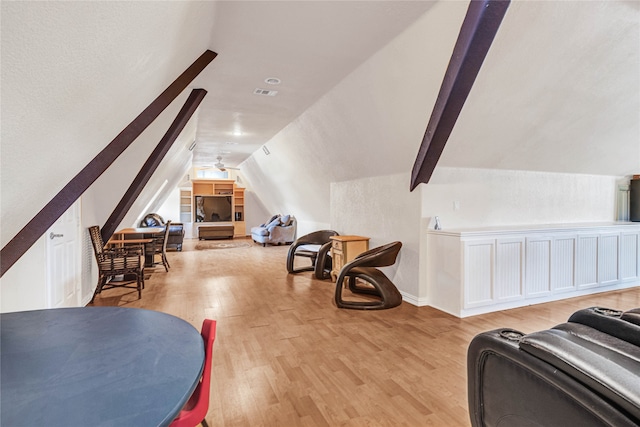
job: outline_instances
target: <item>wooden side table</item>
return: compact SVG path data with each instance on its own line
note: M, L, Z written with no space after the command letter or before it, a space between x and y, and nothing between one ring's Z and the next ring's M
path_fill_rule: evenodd
M356 236L352 235L340 235L338 236L331 236L332 244L331 250L332 260L332 266L331 277L333 281L335 281L340 271L344 265L353 260L356 256L369 249L369 237Z

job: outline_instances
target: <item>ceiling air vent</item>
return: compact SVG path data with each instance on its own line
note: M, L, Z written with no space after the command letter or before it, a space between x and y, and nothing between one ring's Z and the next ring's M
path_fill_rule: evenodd
M253 93L256 95L269 96L275 96L278 92L278 91L262 89L260 88L256 88Z

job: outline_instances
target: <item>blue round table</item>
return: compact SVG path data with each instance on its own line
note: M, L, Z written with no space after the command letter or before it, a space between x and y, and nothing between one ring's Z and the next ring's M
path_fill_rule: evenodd
M0 379L0 426L62 426L66 427L95 426L166 426L173 420L195 389L202 372L204 360L204 345L199 331L183 320L167 314L148 310L113 307L85 307L6 313L0 315Z

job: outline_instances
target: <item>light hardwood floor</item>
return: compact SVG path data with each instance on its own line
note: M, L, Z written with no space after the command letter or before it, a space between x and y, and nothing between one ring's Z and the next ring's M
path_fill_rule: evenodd
M612 292L460 319L428 307L418 307L405 303L394 309L369 312L337 309L333 301L334 284L315 280L310 273L287 275L285 262L288 246L261 246L246 240L248 247L202 250L194 250L197 240L186 240L183 252L171 252L167 255L172 268L166 274L161 266L154 269L139 301L134 290L109 289L96 298L95 304L144 308L173 314L191 323L199 330L204 318L217 319L217 336L214 346L211 401L207 421L213 426L469 426L466 389L466 350L471 339L480 332L501 327L514 328L526 333L547 328L563 322L576 310L593 305L626 310L640 305L640 288Z

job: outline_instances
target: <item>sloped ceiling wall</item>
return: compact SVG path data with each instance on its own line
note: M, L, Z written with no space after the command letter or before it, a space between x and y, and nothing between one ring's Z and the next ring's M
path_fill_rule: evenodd
M202 112L198 126L197 145L194 151L194 165L211 167L222 150L226 165L236 166L287 125L374 53L400 33L437 2L395 0L391 1L261 0L219 1L212 37L212 49L219 54L213 66L206 69L198 79L208 83L206 87L210 94L201 105ZM254 88L274 90L278 92L276 97L255 96ZM264 81L270 77L278 77L283 84L272 86ZM229 148L227 141L237 144Z
M261 151L254 153L241 167L244 175L268 209L274 212L292 212L308 223L329 224L330 183L366 177L381 176L410 171L467 7L464 2L444 3L440 2L403 33L369 59L275 137L266 144L271 154L267 156Z
M640 172L640 1L565 2L561 1L537 2L515 1L511 5L439 163L441 166L507 169L622 176Z
M219 4L213 2L1 2L2 110L0 188L3 245L12 236L181 72L209 46ZM518 2L513 2L441 160L441 166L513 169L618 175L634 174L640 169L639 90L640 63L638 50L640 3L633 1L569 2ZM260 149L242 165L244 176L269 210L303 209L310 222L329 223L329 183L410 171L467 5L464 1L431 3L417 22L361 66L267 143L272 154L266 157ZM140 138L112 172L100 179L117 185L105 185L109 208L95 210L95 223L104 220L182 104L183 96ZM177 162L159 173L171 177L184 162ZM144 205L152 196L146 193L139 202Z
M1 105L2 111L0 184L2 192L1 215L2 221L1 240L4 245L65 185L209 46L215 2L2 2L2 36ZM95 198L103 203L93 207L95 215L86 220L100 224L107 218L139 169L173 120L188 95L187 89L118 160L118 165L99 178L107 183ZM159 169L158 174L172 176L172 171Z
M510 8L442 156L439 166L470 168L520 170L622 176L640 172L640 51L639 2L514 2ZM409 171L414 160L467 6L464 2L440 2L401 35L371 58L269 142L270 156L258 151L242 165L248 180L272 212L293 211L311 223L328 223L329 183L371 176L382 176Z
M3 121L2 132L3 244L12 236L192 61L208 47L221 55L193 84L210 91L201 107L200 122L196 128L198 146L194 154L212 138L223 145L235 121L249 128L235 154L239 154L256 139L252 151L287 123L376 50L433 5L432 1L404 1L386 2L264 1L74 2L2 2L2 96ZM85 195L90 223L102 223L172 118L173 114L163 114ZM289 83L280 88L286 105L264 111L251 91L272 71ZM153 182L148 185L135 207L144 206L161 183ZM172 165L162 165L157 174L168 176L179 175ZM183 98L178 98L167 111L176 111ZM14 189L18 185L29 188L28 192ZM207 99L216 99L219 103L209 104Z

